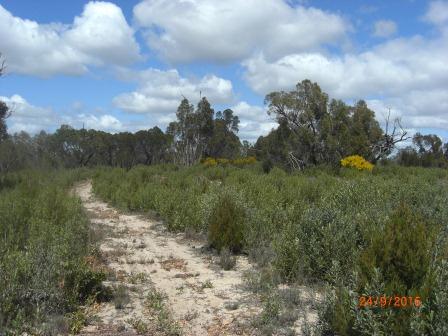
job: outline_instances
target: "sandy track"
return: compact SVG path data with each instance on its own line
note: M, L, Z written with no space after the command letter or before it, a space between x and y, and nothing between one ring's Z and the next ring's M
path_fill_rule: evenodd
M183 335L250 335L249 318L259 312L259 304L254 296L242 288L242 273L250 267L245 257L238 257L235 269L224 272L216 263L216 258L203 250L203 243L185 239L183 234L174 235L166 231L161 223L136 215L122 214L105 203L93 197L91 182L85 182L74 188L91 218L92 224L104 232L100 247L106 266L117 276L106 285L116 286L121 283L129 289L130 301L123 309L116 309L113 302L102 303L97 309L94 322L83 330L83 334L94 334L98 333L113 334L110 330L120 330L125 334L131 334L135 332L128 320L139 319L150 325L155 323L145 304L147 294L155 289L166 293L166 303L174 318L181 326Z

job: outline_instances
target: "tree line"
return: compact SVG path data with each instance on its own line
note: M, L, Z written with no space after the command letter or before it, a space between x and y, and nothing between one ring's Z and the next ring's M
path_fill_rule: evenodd
M25 131L4 137L0 143L0 172L12 171L29 167L54 168L70 168L100 166L98 165L120 167L128 169L139 164L149 165L163 163L173 163L187 165L191 165L208 156L235 158L241 156L242 146L236 133L239 121L231 110L209 114L206 121L198 110L188 114L185 123L182 118L176 122L171 123L166 133L157 127L132 133L124 132L113 134L91 129L75 129L68 125L63 125L51 135L43 131L32 137ZM202 98L198 106L209 105L206 98ZM179 109L189 102L185 98Z
M206 97L201 98L195 107L184 97L176 111L176 120L170 123L164 133L158 126L133 133L125 132L113 134L99 130L75 129L68 125L63 125L52 134L42 131L33 137L24 131L11 135L7 134L6 119L12 114L6 103L0 101L0 173L29 167L54 168L63 167L67 168L86 167L102 165L120 167L128 169L139 164L149 165L163 163L171 163L189 166L197 163L207 157L234 159L250 155L256 156L268 170L275 165L288 170L302 169L306 167L320 165L339 165L340 160L349 155L360 155L374 163L388 159L393 153L395 162L407 166L448 167L448 143L444 145L439 137L433 134L425 135L418 133L412 139L413 145L394 152L399 143L410 139L399 120L387 120L385 131L381 128L373 111L368 108L366 102L362 100L351 106L340 100L331 99L317 84L305 79L290 92L278 91L269 93L265 99L269 115L274 116L279 125L266 136L260 136L253 146L246 141L241 142L238 136L240 119L231 109L215 112ZM4 72L4 63L0 63L0 77Z
M44 169L59 168L70 168L100 166L111 166L129 169L138 164L149 165L163 163L173 163L183 165L192 165L207 157L214 157L234 159L245 155L245 151L248 147L247 142L241 143L237 135L239 124L239 119L231 109L215 112L208 101L204 96L199 102L196 108L186 99L182 100L177 112L177 121L170 123L165 133L157 126L147 130L141 130L134 133L124 132L113 134L92 129L75 129L68 125L63 125L52 134L43 131L33 136L23 131L9 136L6 127L6 119L9 115L9 108L4 102L0 102L0 172L4 172L22 169L30 167L39 167Z

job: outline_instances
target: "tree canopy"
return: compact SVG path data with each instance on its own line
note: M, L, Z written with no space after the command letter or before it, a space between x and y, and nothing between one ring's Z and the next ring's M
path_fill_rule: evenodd
M264 160L268 160L293 168L323 164L337 165L343 157L351 155L359 155L372 162L385 158L391 154L396 144L406 139L406 133L396 127L400 121L394 121L394 128L392 133L383 131L375 117L374 111L370 110L364 100L360 100L352 106L348 105L340 100L330 99L328 95L322 91L318 84L306 79L296 85L295 89L289 92L277 91L269 93L265 98L265 102L268 106L268 114L274 116L280 126L265 137L260 137L255 145L255 149L258 157Z

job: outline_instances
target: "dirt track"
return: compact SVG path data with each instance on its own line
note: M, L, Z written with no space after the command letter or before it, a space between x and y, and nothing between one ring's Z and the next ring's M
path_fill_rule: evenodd
M180 325L183 335L244 335L251 334L249 318L260 311L256 298L242 288L242 275L250 266L244 257L238 257L236 267L229 271L222 270L216 263L216 258L203 250L203 243L185 239L183 234L174 235L165 231L161 223L136 215L123 214L92 196L92 187L89 181L76 186L75 191L79 196L91 218L92 225L103 232L100 249L106 265L114 275L105 285L116 286L121 284L126 287L130 300L122 309L116 309L114 301L103 303L95 309L93 322L83 330L83 334L135 334L135 328L130 321L140 321L149 327L149 334L164 334L157 325L157 319L147 306L147 296L155 289L166 294L165 303L174 319Z

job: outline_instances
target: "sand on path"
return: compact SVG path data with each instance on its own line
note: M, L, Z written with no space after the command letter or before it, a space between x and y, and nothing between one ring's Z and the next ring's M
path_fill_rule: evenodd
M250 318L260 312L260 305L256 297L243 288L243 273L251 267L245 256L238 256L235 269L225 271L217 265L217 257L204 250L205 242L187 240L184 234L173 234L166 231L162 223L139 215L121 213L106 203L93 196L91 181L86 181L77 185L74 190L81 200L91 220L92 225L103 232L103 236L100 240L100 251L104 263L114 276L104 283L110 287L125 286L131 300L123 307L117 309L113 301L102 303L96 308L91 324L84 328L82 335L105 334L115 335L119 332L124 335L136 334L135 322L133 327L131 322L140 321L149 327L157 325L155 316L147 308L147 296L156 290L165 294L165 301L170 313L181 329L183 335L249 335L253 333L250 327ZM149 334L164 333L156 327Z

